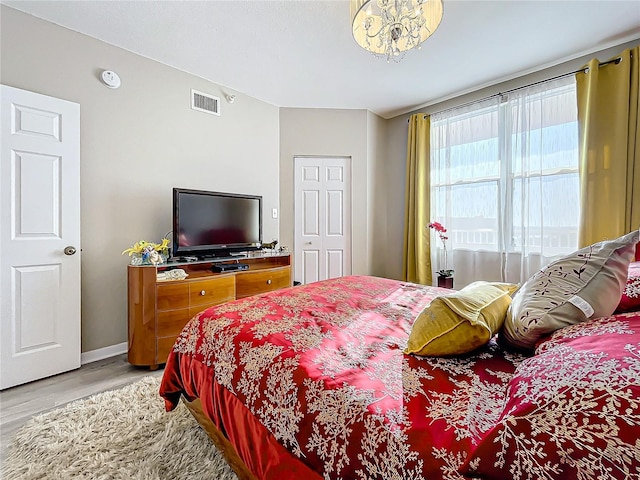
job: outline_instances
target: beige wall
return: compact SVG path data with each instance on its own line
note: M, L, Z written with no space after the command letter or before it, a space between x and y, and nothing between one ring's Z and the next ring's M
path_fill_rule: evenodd
M171 198L172 186L263 195L266 213L279 203L279 108L240 94L232 105L222 100L220 117L190 110L190 88L225 98L221 86L3 6L1 10L1 61L0 80L3 84L79 103L81 107L81 223L82 249L82 352L127 342L126 289L126 266L129 258L120 253L138 239L157 241L171 229ZM97 79L103 69L115 70L122 78L122 88L115 90L107 88ZM264 239L277 238L279 229L278 221L264 215ZM354 152L359 159L363 153Z
M369 230L371 221L368 214L369 176L369 161L367 137L368 132L367 125L368 112L364 110L349 110L280 108L280 202L281 216L280 231L281 243L288 246L293 252L294 244L294 171L293 160L295 156L334 156L351 157L352 163L352 271L355 274L370 274L370 266Z
M367 112L367 138L369 163L367 213L370 220L368 231L369 249L368 247L370 269L368 273L372 275L386 277L388 268L387 245L387 238L388 218L398 214L395 212L388 212L388 206L387 169L390 164L386 144L386 126L388 121L370 112Z
M577 70L582 67L592 58L598 58L601 62L611 58L626 49L640 44L640 39L617 46L549 68L506 82L440 103L421 108L409 113L395 117L387 122L386 133L389 165L388 165L386 186L390 212L404 212L404 205L408 120L411 114L420 112L428 114L438 112L516 88L522 87L537 82L542 81ZM387 240L388 250L387 254L388 258L386 274L391 278L401 278L402 272L402 260L404 217L404 213L401 215L389 215L387 224L388 234Z
M387 231L386 274L389 278L402 279L402 270L404 236L405 202L406 148L408 131L407 127L409 114L391 119L387 121L386 137L387 141L386 145L388 162L386 173L387 209L389 213L387 220Z

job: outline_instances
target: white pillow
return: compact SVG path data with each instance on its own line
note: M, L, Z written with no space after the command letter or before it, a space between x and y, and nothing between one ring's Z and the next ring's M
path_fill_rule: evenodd
M550 264L526 281L514 295L513 300L508 310L501 336L508 345L519 349L532 350L539 339L545 335L561 328L593 318L611 315L615 310L620 300L626 282L629 263L634 259L636 245L639 241L640 231L635 231L614 240L603 241L577 251Z

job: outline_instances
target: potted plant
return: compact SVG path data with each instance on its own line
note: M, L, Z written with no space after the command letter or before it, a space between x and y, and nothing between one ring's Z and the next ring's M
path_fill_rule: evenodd
M437 285L440 287L449 288L453 288L453 278L454 270L448 268L448 262L446 240L448 240L448 236L446 236L447 229L443 225L438 222L430 222L428 228L435 230L443 245L444 259L444 268L437 271Z

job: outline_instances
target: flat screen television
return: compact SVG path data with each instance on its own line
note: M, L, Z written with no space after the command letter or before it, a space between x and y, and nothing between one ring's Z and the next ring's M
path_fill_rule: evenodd
M173 256L195 256L199 257L224 256L234 252L255 250L260 248L262 241L262 196L248 195L174 188L173 193Z

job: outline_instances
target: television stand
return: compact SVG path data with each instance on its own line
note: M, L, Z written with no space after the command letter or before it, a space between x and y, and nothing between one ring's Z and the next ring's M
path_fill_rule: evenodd
M239 259L232 257L219 257L205 260L185 261L174 259L164 265L128 266L128 361L135 366L148 366L153 370L165 363L177 337L186 323L199 312L215 305L269 291L292 286L291 257L289 253L271 254L253 253L242 259L242 264L247 265L247 269L218 272L212 272L213 265L235 269ZM189 276L183 280L159 280L156 274L178 268L184 270Z

